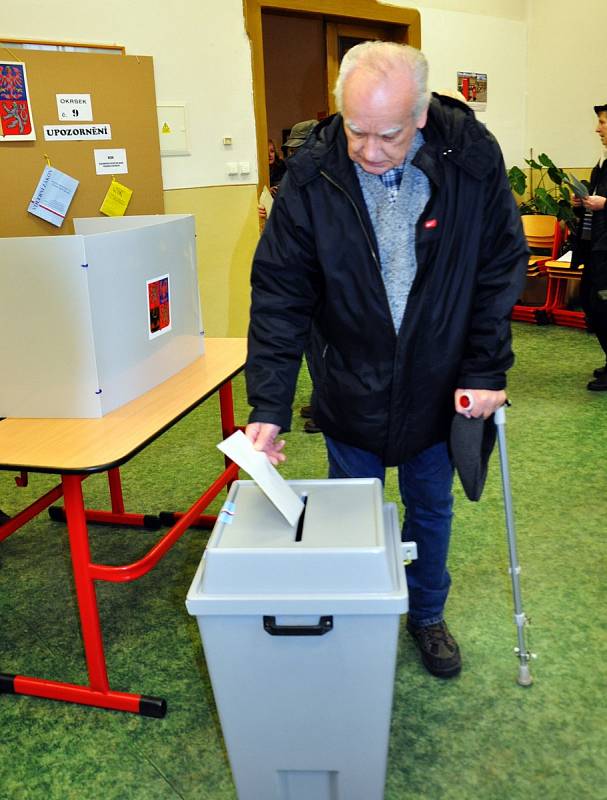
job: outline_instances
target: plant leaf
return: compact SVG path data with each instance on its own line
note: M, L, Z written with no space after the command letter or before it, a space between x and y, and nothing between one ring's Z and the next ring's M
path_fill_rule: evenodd
M544 189L538 188L535 194L537 207L539 212L545 214L549 214L557 216L559 212L559 205L557 200Z
M554 164L550 158L544 153L541 153L538 157L539 162L545 167L548 168L556 168Z
M526 189L527 179L526 175L519 167L515 166L508 171L508 178L511 188L517 195L523 195Z

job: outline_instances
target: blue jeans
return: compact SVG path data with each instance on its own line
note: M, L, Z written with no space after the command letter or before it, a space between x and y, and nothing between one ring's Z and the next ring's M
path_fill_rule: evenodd
M413 458L398 466L399 489L405 508L405 519L403 527L403 539L417 542L418 558L405 568L409 594L409 621L415 625L424 626L442 621L444 609L451 581L447 567L447 558L451 527L453 499L452 488L454 469L445 443L440 443L425 450ZM379 457L372 453L337 441L325 435L329 462L329 478L361 478L378 477L384 484L385 468Z

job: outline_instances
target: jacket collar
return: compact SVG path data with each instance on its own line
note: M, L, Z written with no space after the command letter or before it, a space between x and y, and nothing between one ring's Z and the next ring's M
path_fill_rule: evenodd
M425 142L413 160L413 164L423 170L434 184L440 185L442 172L441 161L446 158L477 180L482 180L493 166L493 136L477 122L471 109L460 101L433 94L430 102L427 124L422 130ZM353 165L347 153L347 143L340 113L320 121L307 141L287 163L289 173L297 185L304 185L325 172L345 187L357 184Z

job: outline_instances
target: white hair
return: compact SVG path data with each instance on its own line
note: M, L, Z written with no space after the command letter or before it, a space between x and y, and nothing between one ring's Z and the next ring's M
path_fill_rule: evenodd
M391 75L395 70L408 71L413 79L417 97L413 111L413 116L416 120L428 106L430 95L427 88L428 72L428 63L422 52L413 47L392 42L374 41L367 41L348 49L341 63L337 80L334 89L334 95L338 111L343 112L343 96L345 82L352 72L358 69L384 77Z

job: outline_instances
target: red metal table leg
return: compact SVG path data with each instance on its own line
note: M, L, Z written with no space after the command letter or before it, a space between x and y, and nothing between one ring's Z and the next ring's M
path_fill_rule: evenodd
M108 471L108 480L110 495L112 511L115 514L123 514L125 510L122 491L121 480L119 468L113 468Z
M131 527L143 527L149 530L157 530L162 526L157 515L131 513L125 511L119 468L112 468L107 472L111 506L111 511L89 509L85 509L86 521L101 524L117 525ZM65 522L65 509L61 507L52 507L49 511L49 516L55 521Z
M86 518L81 483L84 476L74 475L62 475L62 481L73 572L79 610L82 636L89 679L89 686L81 686L18 675L0 674L0 692L23 694L143 714L148 716L163 717L166 712L166 703L163 699L122 692L111 691L109 687L94 581L91 574L91 561Z
M12 517L0 526L0 541L2 541L40 513L53 502L61 497L63 492L61 485L58 485L37 500L25 509Z
M232 386L230 380L220 387L219 392L222 432L224 440L236 430L234 419L233 399Z
M87 527L80 475L63 475L62 480L64 489L65 507L75 585L80 615L84 648L91 688L98 691L107 692L109 688L105 663L97 603L94 583L89 574L89 568L91 561Z

